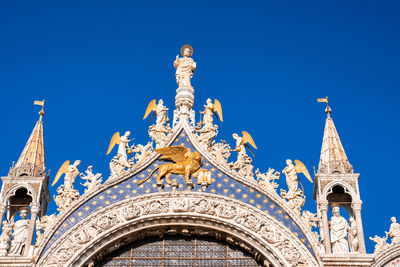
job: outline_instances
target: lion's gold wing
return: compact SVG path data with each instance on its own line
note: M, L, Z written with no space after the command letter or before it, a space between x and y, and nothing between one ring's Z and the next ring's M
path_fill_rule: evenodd
M110 153L115 145L120 143L120 136L119 132L117 132L112 136L107 152L107 156Z
M185 157L186 151L187 153L189 149L183 146L170 146L168 147L155 149L156 152L162 155L161 159L166 160L170 160L174 162L182 162L186 159Z
M58 171L53 182L51 186L53 186L57 183L59 179L62 175L63 174L65 174L68 169L69 165L70 165L70 161L68 160L66 160L62 165Z
M257 147L251 136L248 132L244 131L242 131L243 138L242 139L242 144L244 144L244 145L248 143L249 144L255 148L256 150L257 148Z
M213 106L213 110L214 114L216 112L218 115L221 122L223 122L222 108L220 102L216 99L215 98Z
M156 99L153 99L148 105L144 116L143 119L143 120L147 118L149 114L153 111L156 111L157 109Z
M301 161L297 160L295 160L295 169L297 173L303 173L310 182L313 183L313 181L306 167Z

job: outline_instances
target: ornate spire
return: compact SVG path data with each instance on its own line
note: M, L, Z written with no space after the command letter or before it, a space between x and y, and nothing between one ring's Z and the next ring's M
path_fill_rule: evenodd
M9 175L15 177L25 176L36 177L44 176L46 171L45 166L44 144L43 133L43 121L42 121L44 114L44 101L35 101L34 104L43 106L39 113L39 119L36 124L21 154L16 164L10 169Z
M349 162L341 142L335 126L333 121L330 115L332 111L330 107L329 107L327 98L325 99L319 99L318 102L323 102L327 103L325 111L327 115L321 150L320 161L319 163L318 174L336 174L353 173L353 167Z

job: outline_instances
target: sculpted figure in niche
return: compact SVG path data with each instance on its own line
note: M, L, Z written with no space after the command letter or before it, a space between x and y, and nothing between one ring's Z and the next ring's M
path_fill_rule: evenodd
M196 68L196 63L191 57L193 53L193 51L192 47L188 45L184 45L181 49L182 58L180 58L177 54L176 59L174 62L174 66L176 69L176 81L179 87L191 87L190 79L193 77L194 72Z
M333 204L332 205L332 210L333 216L331 217L330 224L331 231L330 233L330 237L332 246L332 250L334 254L341 254L348 253L349 251L349 247L347 239L347 234L349 227L349 226L346 220L340 214L340 205L335 203Z
M14 224L14 222L12 222L4 221L3 223L2 232L0 238L0 256L6 256L8 250L10 246L11 237L12 235L12 231Z
M395 217L392 217L391 220L392 223L390 227L389 232L386 232L386 235L391 237L392 239L391 244L399 244L400 242L400 224L398 223L397 222Z
M351 216L350 221L349 234L349 239L350 251L353 252L359 252L359 246L358 235L358 231L355 219L352 217Z
M13 227L13 231L11 243L9 251L9 254L16 255L22 255L25 246L25 242L27 238L28 235L29 221L27 218L30 212L29 208L25 207L24 207L20 209L20 217L21 219L16 222L15 223Z

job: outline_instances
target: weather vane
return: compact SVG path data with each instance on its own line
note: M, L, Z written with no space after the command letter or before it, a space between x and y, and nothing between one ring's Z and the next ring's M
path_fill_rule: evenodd
M328 101L328 96L324 97L326 98L319 98L318 97L317 102L321 102L322 104L322 102L327 104L325 111L327 113L328 117L330 117L331 109L329 106Z
M324 97L326 98L319 98L318 97L317 102L323 102L327 104L328 107L328 96Z
M42 107L42 108L39 113L40 116L43 116L44 114L44 110L45 100L39 101L35 100L34 103L34 105L38 105Z

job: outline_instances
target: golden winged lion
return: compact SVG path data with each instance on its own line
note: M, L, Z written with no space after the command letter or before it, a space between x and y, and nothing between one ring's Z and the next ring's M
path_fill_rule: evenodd
M138 186L139 185L146 181L158 170L158 175L156 181L160 181L164 176L168 184L171 184L170 176L173 174L181 175L185 175L185 181L189 181L191 175L198 177L199 173L208 171L200 168L203 162L201 155L198 151L192 152L191 153L190 149L183 146L171 146L169 147L161 148L154 150L162 155L161 160L173 161L175 163L166 163L156 168L150 173L148 177L138 182Z

